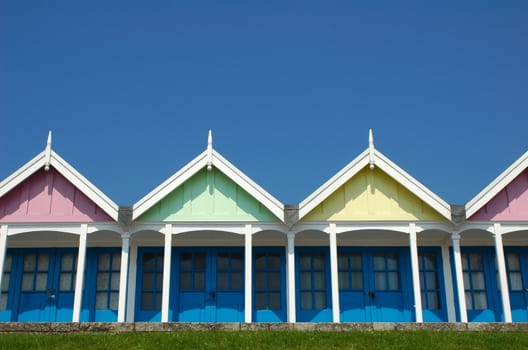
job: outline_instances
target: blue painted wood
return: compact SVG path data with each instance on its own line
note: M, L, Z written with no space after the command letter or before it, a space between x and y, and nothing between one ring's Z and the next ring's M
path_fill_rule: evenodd
M329 258L329 251L328 247L298 247L295 252L296 266L296 283L297 317L297 321L302 322L332 322L332 317L331 304Z
M340 303L341 321L346 322L407 322L412 321L413 316L410 304L410 298L412 294L412 285L410 281L409 249L399 248L339 248L338 253L338 262L340 293Z
M86 256L85 287L83 293L83 300L81 314L81 321L87 322L113 322L117 321L118 306L115 302L111 304L112 295L115 300L119 292L118 285L119 287L120 261L114 261L116 256L120 260L121 248L88 248ZM97 293L102 293L107 300L106 306L96 304ZM110 257L108 269L99 265L99 261L102 256ZM109 276L107 284L98 283L98 274L107 273Z
M163 247L143 247L138 249L136 296L136 300L135 321L150 322L161 322L161 304L163 273Z
M422 247L418 249L420 270L423 318L424 322L447 322L447 303L445 290L444 275L442 260L441 249L434 247ZM428 300L427 293L437 293L438 295L437 305L435 305ZM436 286L431 284L427 274L430 273L436 273ZM437 266L427 266L434 262ZM434 261L428 262L426 259L431 259Z
M171 306L173 305L175 321L196 322L244 322L244 256L242 248L223 248L174 248L173 270L171 290L173 289Z
M524 247L506 247L505 250L506 265L508 274L508 279L511 310L512 312L512 320L515 322L528 322L528 248ZM518 260L519 266L516 266L507 256L513 254ZM514 275L516 275L515 282L514 279ZM520 274L520 281L518 278Z
M469 246L461 248L463 270L466 276L465 289L467 295L466 300L467 314L469 322L499 322L503 320L501 303L498 290L495 265L494 261L495 257L495 252L493 247L476 247ZM473 260L481 259L482 263L482 267L477 267L477 263L473 268L471 262L467 267L467 261L471 259L470 254L474 255ZM474 284L477 279L481 279L479 273L483 274L484 286ZM456 307L457 320L460 320L459 308ZM452 260L452 270L453 276L455 275L453 257ZM457 305L459 302L457 293L455 293L455 298ZM456 279L454 279L454 288L457 288ZM479 293L485 293L481 300Z
M11 254L16 262L11 278L15 278L17 282L12 291L19 296L10 300L10 307L13 313L11 318L20 322L71 322L73 309L74 285L74 260L71 267L65 269L61 267L62 258L66 255L75 260L76 252L72 249L14 249ZM30 264L30 257L35 257L34 264ZM23 267L25 259L27 259L27 266ZM61 275L63 279L61 284Z
M272 247L259 247L253 249L253 320L256 322L284 322L287 320L286 309L286 289L285 252L284 248Z

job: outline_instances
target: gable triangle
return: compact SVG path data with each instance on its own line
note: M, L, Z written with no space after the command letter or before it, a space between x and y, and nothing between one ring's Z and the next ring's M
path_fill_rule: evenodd
M209 171L205 168L201 169L139 217L137 221L185 221L189 222L196 221L275 221L279 220L263 205L218 169L214 167Z

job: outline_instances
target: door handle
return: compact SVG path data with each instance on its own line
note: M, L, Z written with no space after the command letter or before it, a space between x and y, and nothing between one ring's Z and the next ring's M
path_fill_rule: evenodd
M375 297L375 292L369 291L365 293L367 294L365 295L367 295L372 298L374 299Z
M214 291L210 291L209 293L211 298L214 299L216 298L216 292Z

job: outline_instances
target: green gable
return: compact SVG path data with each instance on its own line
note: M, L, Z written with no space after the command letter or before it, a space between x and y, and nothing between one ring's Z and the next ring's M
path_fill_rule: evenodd
M243 189L216 168L208 172L205 168L198 172L138 218L138 221L226 221L279 221L272 213Z

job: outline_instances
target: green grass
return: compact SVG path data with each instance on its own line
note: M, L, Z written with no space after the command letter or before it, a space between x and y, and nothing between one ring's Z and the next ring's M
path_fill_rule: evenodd
M528 349L528 332L468 332L392 331L316 332L270 331L219 332L177 332L167 333L143 332L112 334L83 333L71 334L0 334L0 349L12 350L21 349L81 349L85 350L98 349L117 349L124 350L147 349L247 349L255 350L286 349L314 349L318 350L331 349L451 349Z

